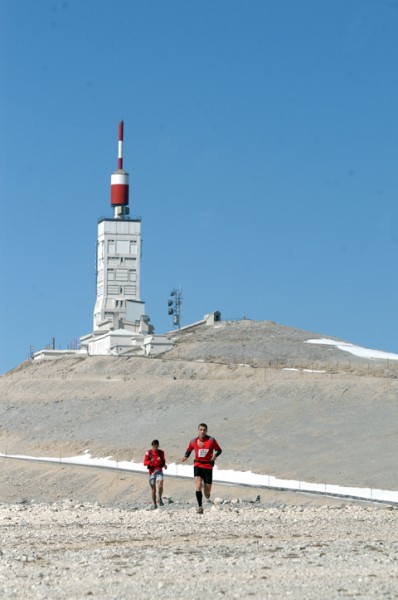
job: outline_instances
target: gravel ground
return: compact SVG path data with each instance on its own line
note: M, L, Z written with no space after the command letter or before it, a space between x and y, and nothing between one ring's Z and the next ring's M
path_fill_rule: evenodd
M3 598L48 599L77 599L89 597L113 599L150 598L159 595L164 598L274 598L336 599L356 597L373 598L398 598L398 563L397 510L390 507L378 508L342 504L338 506L267 508L258 503L239 502L236 498L226 502L218 497L215 504L207 506L203 515L198 515L194 507L186 503L173 503L155 511L144 510L132 504L128 507L110 507L67 501L44 505L21 504L0 505L2 540L0 555L0 586Z

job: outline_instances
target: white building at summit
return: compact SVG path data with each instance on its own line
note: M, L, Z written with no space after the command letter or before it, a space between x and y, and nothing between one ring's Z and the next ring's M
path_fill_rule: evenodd
M144 314L146 308L140 301L140 269L141 247L141 219L131 219L129 215L129 175L123 168L123 122L119 123L118 156L118 168L111 176L111 205L114 211L114 218L101 218L98 223L98 232L96 258L96 299L94 313L93 331L108 329L110 324L114 328L123 328L128 320L127 313L128 302L134 302L134 322Z
M99 220L96 259L96 296L93 327L94 331L103 328L105 322L111 322L115 325L120 326L131 320L131 314L127 315L128 303L133 303L135 315L134 321L145 313L145 306L140 300L140 266L141 244L141 223L139 219L125 220L104 219ZM128 312L131 313L131 305Z
M165 335L156 335L145 310L145 304L141 299L140 281L141 271L141 218L130 218L129 201L129 175L123 168L123 120L119 124L118 151L118 168L111 176L111 206L113 210L113 217L99 219L96 252L96 294L93 318L93 332L80 338L80 350L58 350L54 348L46 348L35 353L33 359L57 358L72 354L99 356L108 355L115 356L154 355L169 351L174 343ZM196 326L203 323L209 326L220 319L220 313L217 311L205 316L203 320L190 326Z
M113 210L113 218L99 218L96 252L96 296L93 319L93 333L80 338L81 346L90 355L105 355L155 354L170 349L173 344L164 336L155 336L153 326L149 324L150 318L146 315L145 304L140 297L141 253L141 218L130 218L129 201L129 175L123 168L123 120L119 124L118 153L118 168L111 176L111 206Z

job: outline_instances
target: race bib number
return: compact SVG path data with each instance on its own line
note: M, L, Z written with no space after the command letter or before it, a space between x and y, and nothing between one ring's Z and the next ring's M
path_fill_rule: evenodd
M198 456L199 458L203 458L206 457L206 456L209 451L208 449L198 449Z

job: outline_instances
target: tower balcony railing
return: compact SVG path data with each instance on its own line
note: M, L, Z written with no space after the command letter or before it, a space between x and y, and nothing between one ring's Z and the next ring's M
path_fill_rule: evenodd
M143 217L139 216L133 216L127 215L129 216L124 216L117 218L110 216L102 216L97 219L97 223L99 223L105 220L110 221L124 221L141 222Z

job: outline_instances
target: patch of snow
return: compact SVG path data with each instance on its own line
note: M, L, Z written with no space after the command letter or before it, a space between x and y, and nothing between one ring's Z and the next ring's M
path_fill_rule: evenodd
M277 478L273 476L255 473L248 471L221 470L215 464L213 481L219 482L253 486L305 492L312 492L336 496L356 498L377 501L398 503L398 491L384 490L368 488L358 488L333 485L322 483L312 483L296 480L286 480ZM54 462L126 470L136 472L147 472L147 468L143 464L132 461L116 461L108 457L99 458L93 457L88 453L72 457L61 458L41 457L34 457L23 455L11 455L0 453L1 458L12 458L44 462ZM193 470L192 465L185 465L172 463L168 465L166 475L193 478Z
M324 373L327 371L321 370L303 369L302 370L297 368L284 368L281 370L290 371L301 372L310 373L314 373L321 374L319 373Z
M362 358L377 359L394 360L398 360L398 354L392 353L371 349L364 348L350 343L342 342L330 339L324 338L314 339L306 340L305 343L336 346L340 350L348 352L354 355Z

